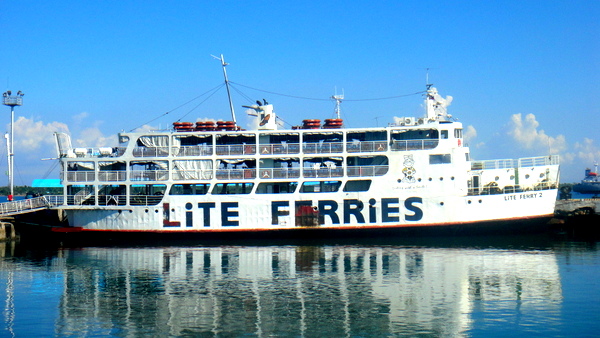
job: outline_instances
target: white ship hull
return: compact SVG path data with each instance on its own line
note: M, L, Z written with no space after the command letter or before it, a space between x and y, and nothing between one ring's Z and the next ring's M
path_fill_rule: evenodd
M516 228L525 220L536 220L543 223L553 216L557 190L552 189L493 195L451 196L428 196L431 190L425 186L415 189L403 189L400 185L397 189L383 188L377 190L377 195L362 193L305 194L284 199L280 196L260 195L250 198L242 196L219 196L218 200L208 197L201 198L194 196L165 196L162 204L155 206L137 207L66 209L70 225L82 231L95 231L185 233L287 231L323 229L336 230L369 230L421 228L462 228L487 230L484 227L494 224L503 227L514 221ZM306 216L298 213L298 205L309 205L315 212Z

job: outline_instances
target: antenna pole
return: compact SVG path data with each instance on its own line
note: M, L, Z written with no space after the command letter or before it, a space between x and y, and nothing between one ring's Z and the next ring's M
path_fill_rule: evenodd
M222 65L223 73L225 81L230 108L231 113L233 122L237 125L234 109L230 92L230 87L229 82L226 71L226 66L229 64L224 61L224 59L223 54L220 54L220 60Z
M336 101L335 111L336 117L337 119L341 119L341 103L344 98L344 94L338 95L336 94L330 97Z

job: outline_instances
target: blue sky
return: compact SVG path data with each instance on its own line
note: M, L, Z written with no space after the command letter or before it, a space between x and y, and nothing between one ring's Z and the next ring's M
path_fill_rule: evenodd
M600 89L600 1L373 1L305 1L301 2L269 1L25 1L4 2L0 23L3 34L0 58L0 83L8 90L25 92L24 105L16 108L16 185L29 185L34 178L59 178L53 162L39 159L57 156L51 133L55 131L69 131L75 145L99 146L116 144L116 133L145 125L164 128L179 119L192 122L199 118L230 119L224 87L201 104L205 96L176 110L172 110L224 82L220 65L211 55L225 54L230 79L234 84L234 100L239 122L245 124L243 105L265 97L285 121L296 126L303 118L332 118L334 103L326 98L343 91L342 116L349 127L384 125L397 116L421 116L421 96L415 95L389 100L351 101L395 96L423 91L427 74L442 95L455 97L448 111L464 123L474 159L512 158L560 153L564 183L581 180L585 168L600 160L600 108L595 99ZM9 129L10 109L5 107L0 122ZM6 150L0 152L0 170L6 170ZM273 93L316 99L300 99Z

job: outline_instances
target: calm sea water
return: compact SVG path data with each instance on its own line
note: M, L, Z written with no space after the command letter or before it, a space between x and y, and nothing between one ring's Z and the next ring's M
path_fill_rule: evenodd
M600 332L600 242L541 236L522 237L402 239L297 245L218 245L188 244L180 246L145 245L133 247L62 247L58 245L41 246L30 243L0 243L0 299L3 337L103 336L136 337L140 336L291 337L494 336L597 336Z

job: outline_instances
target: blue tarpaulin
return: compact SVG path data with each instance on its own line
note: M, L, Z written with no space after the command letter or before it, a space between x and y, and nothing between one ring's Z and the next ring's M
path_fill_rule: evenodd
M59 179L34 179L32 183L32 187L49 188L61 188L62 186Z

